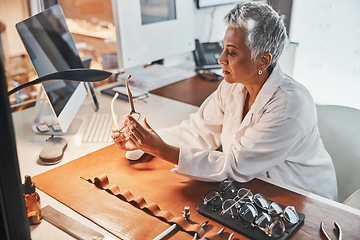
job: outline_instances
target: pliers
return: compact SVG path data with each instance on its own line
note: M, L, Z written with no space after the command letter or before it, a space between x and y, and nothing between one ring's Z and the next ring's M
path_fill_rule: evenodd
M342 230L340 226L340 225L335 222L334 223L334 229L337 229L338 233L338 240L342 240ZM322 221L320 225L321 230L328 240L332 240L332 239L327 233L325 230L323 225L324 225Z

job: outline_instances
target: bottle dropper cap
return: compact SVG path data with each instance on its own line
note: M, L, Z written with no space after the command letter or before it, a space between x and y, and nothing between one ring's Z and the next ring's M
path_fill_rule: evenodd
M25 178L25 183L23 185L24 189L24 193L26 194L30 194L35 192L35 183L33 182L32 181L30 176L26 175Z

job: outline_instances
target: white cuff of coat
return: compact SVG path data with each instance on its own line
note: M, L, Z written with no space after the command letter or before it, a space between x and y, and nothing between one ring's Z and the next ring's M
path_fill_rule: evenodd
M175 169L178 173L186 175L193 175L192 172L192 161L193 155L191 149L181 148L180 149L178 163L179 164L175 165Z
M174 165L176 166L170 171L187 177L193 179L201 181L211 181L208 179L195 176L194 175L193 168L192 163L193 165L193 155L194 157L193 149L189 148L180 148L180 152L179 156L178 165Z

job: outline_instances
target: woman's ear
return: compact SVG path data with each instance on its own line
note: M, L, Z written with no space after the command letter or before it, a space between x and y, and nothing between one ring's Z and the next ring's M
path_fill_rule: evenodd
M264 72L269 66L271 62L272 58L272 57L271 53L264 53L260 58L260 64L259 69L260 69Z

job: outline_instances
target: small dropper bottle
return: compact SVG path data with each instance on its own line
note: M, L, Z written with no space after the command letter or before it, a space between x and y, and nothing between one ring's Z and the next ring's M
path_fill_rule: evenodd
M40 223L43 216L41 208L40 196L39 195L35 190L35 184L36 183L32 182L31 177L27 175L26 177L25 175L25 183L23 184L24 190L25 201L27 210L27 214L29 219L30 225L35 225Z

